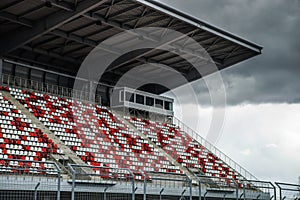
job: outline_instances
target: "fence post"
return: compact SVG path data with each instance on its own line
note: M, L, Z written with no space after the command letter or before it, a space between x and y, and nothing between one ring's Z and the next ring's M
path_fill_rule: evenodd
M162 194L164 190L164 188L162 188L159 195L160 195L160 200L162 200Z
M135 180L134 179L135 177L131 170L128 169L128 171L131 175L132 179L132 200L135 200L135 189L136 191L135 184Z
M243 181L243 192L240 196L240 199L243 195L243 199L246 200L246 192L245 183Z
M57 200L60 200L60 193L61 179L61 172L59 169L58 173L58 177L57 190Z
M201 200L201 195L202 191L200 190L202 190L201 185L201 181L199 177L198 179L198 183L199 187L198 185L199 189L198 187L199 192L199 196L198 194L199 197L199 200Z
M206 200L206 196L208 193L208 192L207 190L204 194L204 200Z
M188 199L192 200L193 195L192 194L192 179L191 178L187 176L188 181L189 185L189 189L190 191L189 190L190 194L190 198Z
M58 163L54 163L54 165L57 171L57 177L58 175L57 184L57 200L60 200L60 194L61 180L61 170L57 164Z
M274 193L274 200L277 200L277 195L276 197L277 193L276 195L276 189L275 185L271 182L268 183L273 187ZM271 199L272 199L272 198L271 197Z
M75 198L75 179L76 173L72 166L69 164L68 165L68 166L72 174L72 187L71 196L71 200L74 200Z
M104 190L104 200L108 200L107 199L106 193L108 188L107 186Z
M183 198L183 196L186 191L186 189L184 189L181 194L180 200L184 199Z
M40 185L40 183L39 181L35 187L34 194L34 200L37 200L37 190Z
M142 174L144 178L143 187L143 200L146 200L147 198L147 189L146 191L147 187L147 179L146 175L144 171L140 170L140 171Z
M232 180L236 188L236 200L238 200L239 196L238 195L238 186L237 182L233 179L232 178L229 180Z

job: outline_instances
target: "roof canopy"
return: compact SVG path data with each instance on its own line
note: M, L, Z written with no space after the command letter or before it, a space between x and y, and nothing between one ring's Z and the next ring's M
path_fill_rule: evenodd
M25 0L0 0L0 57L25 62L56 71L75 75L84 59L94 47L111 36L130 29L145 27L159 27L171 29L185 34L197 41L209 54L219 69L223 69L237 63L257 55L261 53L262 47L190 16L155 1L146 0ZM114 86L124 71L146 62L154 62L172 67L187 77L188 81L193 81L202 77L198 74L192 74L191 66L180 56L171 52L157 49L143 49L116 61L105 74L101 81ZM145 90L155 93L162 93L169 89L162 87L153 87L148 85ZM186 44L187 49L191 49L186 54L197 54L197 49L193 49L192 45ZM104 51L110 52L119 51L112 46L102 47ZM169 46L176 48L176 40L169 44ZM171 87L179 87L180 82ZM146 41L154 38L144 37Z

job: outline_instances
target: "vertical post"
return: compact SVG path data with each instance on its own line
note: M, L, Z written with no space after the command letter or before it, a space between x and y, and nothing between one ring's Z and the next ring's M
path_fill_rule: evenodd
M201 181L199 177L198 182L199 187L198 185L199 189L198 187L199 192L199 196L198 194L199 197L199 200L201 200L201 192L202 194L201 187Z
M57 177L58 175L57 179L58 177L57 182L57 200L60 200L60 195L61 181L61 170L57 164L55 163L53 163L57 171Z
M34 194L34 200L37 200L37 190L40 185L40 183L39 181L35 187Z
M135 179L134 181L135 177L131 170L128 169L129 174L130 173L132 180L132 200L135 200L135 189L136 191L135 184Z
M143 185L143 200L146 200L147 196L147 192L146 194L147 190L146 192L147 186L147 180L146 173L144 171L140 170L140 171L142 174L144 178Z
M93 97L94 93L94 85L92 80L90 80L89 83L89 101L93 102L94 100L94 95Z
M279 200L282 200L282 189L279 183L275 182L276 186L277 185L279 189Z
M108 188L107 186L104 190L104 200L107 200L107 196L106 193Z
M72 166L69 164L68 163L68 167L70 171L72 174L72 183L71 196L71 200L74 200L75 198L75 180L76 176L75 178L76 173Z
M57 200L60 200L60 193L61 179L61 172L59 168L58 171L58 176L57 191Z
M271 182L268 183L272 186L274 193L274 200L277 200L276 188L274 184Z
M246 192L245 183L243 183L243 194L244 200L246 200Z
M71 200L74 200L75 198L75 176L76 176L75 172L72 172L72 191Z
M206 200L206 196L208 193L208 192L207 190L204 194L204 200Z
M161 200L162 200L162 194L164 190L164 188L162 188L159 195L160 195L159 198Z
M186 189L184 189L181 194L180 200L184 199L183 198L183 196L186 191Z
M188 199L192 200L193 195L192 192L192 179L191 179L187 176L189 186L190 198Z
M232 181L233 181L233 182L236 187L236 200L238 200L239 196L238 195L238 186L237 182L233 179L229 179Z

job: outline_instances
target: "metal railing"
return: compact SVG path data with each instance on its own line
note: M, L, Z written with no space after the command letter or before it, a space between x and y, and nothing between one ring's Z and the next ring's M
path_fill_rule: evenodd
M173 123L179 127L181 131L185 132L187 134L192 138L198 142L212 153L229 166L246 179L253 180L258 180L257 178L245 169L216 147L208 141L206 140L195 131L191 128L175 117L173 117Z
M30 91L39 92L44 92L64 98L71 98L86 101L90 101L91 96L89 92L81 90L74 90L74 89L56 85L47 83L45 83L38 81L24 78L7 74L2 74L1 79L1 84L5 86L11 86L15 88L24 89L26 89ZM95 98L95 102L91 102L94 103L101 103L101 96L96 94Z
M61 173L60 169L56 163L52 162L30 161L21 160L15 159L6 159L2 158L0 161L0 199L41 199L47 196L47 199L60 200L61 181L60 179Z
M86 165L68 164L68 168L72 175L72 179L71 183L72 185L71 196L71 200L82 200L95 198L102 199L128 199L135 200L135 182L134 175L130 169L115 168L95 166ZM113 186L118 182L118 186L117 190Z
M285 183L275 182L275 183L279 189L279 200L300 200L300 184L295 184Z
M198 181L198 183L192 181L191 177L184 174L133 171L129 169L102 167L84 165L68 164L72 179L63 179L61 185L61 171L57 164L53 162L29 161L13 159L0 159L0 199L49 199L53 200L68 199L106 199L122 199L126 200L143 199L143 200L150 199L199 199L215 198L224 199L235 199L244 200L248 199L257 200L277 200L276 195L276 189L279 188L279 200L300 200L300 185L294 184L276 182L277 188L272 183L267 181L245 180L235 180L231 178L227 178L199 175L194 175ZM48 167L37 167L42 164ZM64 196L60 195L63 191ZM144 177L140 179L136 177Z

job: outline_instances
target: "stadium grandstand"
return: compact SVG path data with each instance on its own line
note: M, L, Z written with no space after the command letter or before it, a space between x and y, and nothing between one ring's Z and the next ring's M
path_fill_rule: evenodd
M174 100L162 94L186 83L173 77L168 87L154 83L148 83L136 89L126 85L118 85L118 81L130 70L147 63L154 63L170 67L175 70L189 83L215 72L211 69L202 74L197 72L184 56L202 56L195 45L186 43L187 49L177 44L185 38L174 38L161 44L178 52L178 54L159 48L144 48L122 55L118 45L132 45L138 37L146 43L157 43L157 35L166 35L164 31L151 35L143 32L132 32L131 30L150 27L157 27L175 31L191 38L206 50L217 70L221 70L261 54L262 47L156 1L148 0L0 0L0 75L1 79L0 96L0 199L89 199L224 199L296 199L299 192L300 185L273 182L259 180L249 172L222 152L176 118L173 109ZM106 69L99 80L90 80L85 77L80 77L80 82L84 87L80 90L74 87L80 68L91 51L96 48L117 56L116 60ZM151 65L142 69L142 73L170 80L170 72L151 69ZM110 45L98 45L111 37L128 31L131 36Z

